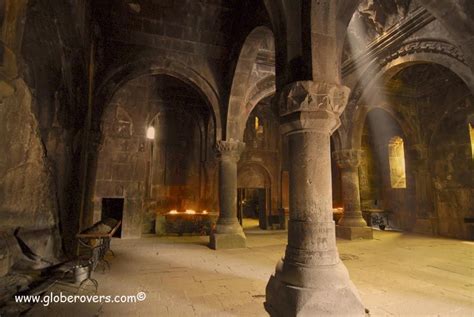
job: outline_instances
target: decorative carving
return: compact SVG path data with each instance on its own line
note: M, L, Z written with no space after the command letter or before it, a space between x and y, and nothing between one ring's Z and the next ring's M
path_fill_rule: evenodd
M389 54L380 60L380 65L383 66L395 59L399 57L416 53L423 52L434 53L446 55L454 58L464 64L466 63L463 55L459 49L454 45L450 43L442 41L436 40L422 40L420 41L413 41L406 43L401 46L395 51L390 52Z
M231 139L224 141L225 140L220 140L216 142L216 150L218 158L223 159L233 159L237 161L245 148L245 143L238 140Z
M361 162L362 152L361 150L339 150L341 151L336 151L332 153L332 157L336 162L339 167L343 169L346 168L358 168Z
M323 82L299 81L285 87L280 97L280 116L284 116L294 112L299 112L306 111L310 112L323 111L331 112L338 116L342 113L347 103L350 91L349 88L341 85L331 84Z
M369 65L372 61L384 59L388 55L399 48L402 42L407 39L413 34L436 19L424 8L420 7L414 11L397 25L397 27L391 28L376 38L370 43L367 46L367 50L364 52L346 60L342 66L342 73L344 77L356 70L360 70L365 65Z
M399 57L422 52L432 53L444 55L451 57L466 65L467 65L464 57L461 51L454 45L447 42L434 40L420 40L418 41L412 41L397 47L395 51L389 51L384 53L383 57L379 59L379 63L374 63L371 67L375 67L371 70L366 70L366 76L372 76L389 63ZM365 89L370 81L370 78L362 78L353 89L348 102L347 109L344 115L351 119L362 96Z

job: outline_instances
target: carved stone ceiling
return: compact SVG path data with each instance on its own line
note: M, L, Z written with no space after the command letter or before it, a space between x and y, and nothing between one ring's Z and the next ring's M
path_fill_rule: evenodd
M411 0L363 0L358 8L358 12L368 27L374 29L378 34L382 34L384 30L393 25L406 16L410 6Z

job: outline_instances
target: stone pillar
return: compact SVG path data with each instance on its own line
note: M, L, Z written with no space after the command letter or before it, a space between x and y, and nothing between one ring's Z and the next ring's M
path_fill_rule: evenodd
M343 196L344 212L336 227L336 236L342 238L351 240L360 238L367 239L372 239L373 237L372 228L368 227L366 222L362 216L360 200L358 167L359 167L361 160L361 151L357 150L343 150L333 152L333 157L339 167L341 172L342 194Z
M217 147L219 162L219 203L220 211L215 230L211 233L210 240L210 248L217 249L242 248L246 247L246 238L237 218L237 163L245 146L242 142L230 139L229 141L217 141Z
M416 202L416 221L412 230L417 233L428 234L437 234L437 220L434 214L434 208L431 197L432 197L431 184L431 175L429 170L428 153L427 147L423 144L417 144L410 147L412 160L411 161L412 164L411 169L413 172L415 186Z
M290 218L288 224L288 242L284 258L277 263L276 271L267 284L265 308L273 316L365 316L364 307L344 265L340 260L336 244L335 227L332 214L332 201L330 136L340 124L339 116L346 105L349 92L347 87L319 82L304 81L294 83L284 88L280 96L280 113L283 133L287 135L289 144L290 203Z

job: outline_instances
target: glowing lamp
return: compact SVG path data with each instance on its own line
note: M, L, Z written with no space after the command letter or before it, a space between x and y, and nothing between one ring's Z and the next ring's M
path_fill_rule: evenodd
M187 214L196 214L196 211L192 210L189 210L189 209L184 212Z
M203 210L202 213L203 214L208 214L207 210Z
M177 214L178 213L177 210L171 210L170 209L169 214Z
M155 128L151 126L147 128L146 135L147 139L153 140L154 138L155 140Z

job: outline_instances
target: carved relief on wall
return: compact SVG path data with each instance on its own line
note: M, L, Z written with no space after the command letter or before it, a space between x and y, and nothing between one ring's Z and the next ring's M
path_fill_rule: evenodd
M115 121L114 119L113 128L113 134L118 137L131 137L133 134L133 122L131 117L128 112L124 109L122 107L118 106L116 112Z

